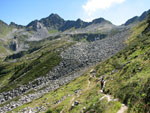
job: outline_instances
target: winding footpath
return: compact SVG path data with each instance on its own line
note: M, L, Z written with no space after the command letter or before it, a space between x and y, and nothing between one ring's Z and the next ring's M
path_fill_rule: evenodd
M106 95L106 93L104 96L100 98L100 101L104 99L105 98L107 98L108 102L117 100L119 99L112 99L114 98L110 95ZM124 104L123 103L120 109L117 113L125 113L127 111L128 107Z
M99 92L102 93L105 95L99 99L99 101L104 100L102 99L107 98L108 102L113 101L117 101L119 100L114 98L110 95L106 94L103 93L103 91ZM125 113L127 111L128 107L124 104L122 104L122 105L118 112L116 113ZM72 100L70 102L72 105L73 103L77 97L79 97L82 93L81 91L78 95L77 93L77 96L72 98ZM90 77L88 80L88 87L84 90L88 90L90 87L90 83L91 85L90 81ZM91 75L90 76L91 78ZM71 108L70 107L70 109L71 109Z
M128 107L123 104L122 105L121 109L116 113L125 113L126 110L127 112Z

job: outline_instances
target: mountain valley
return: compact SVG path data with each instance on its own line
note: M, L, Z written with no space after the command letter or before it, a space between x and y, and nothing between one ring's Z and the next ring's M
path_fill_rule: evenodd
M75 21L71 20L65 20L56 14L52 14L48 17L33 21L25 26L15 24L17 23L11 22L9 26L4 22L0 20L0 113L69 113L144 113L148 113L150 110L150 99L149 95L150 91L150 61L149 57L150 53L150 19L149 15L150 11L148 10L138 17L137 16L130 19L124 24L119 26L114 25L109 21L102 18L95 19L90 22L85 22L79 18ZM103 89L101 83L103 77L105 83Z

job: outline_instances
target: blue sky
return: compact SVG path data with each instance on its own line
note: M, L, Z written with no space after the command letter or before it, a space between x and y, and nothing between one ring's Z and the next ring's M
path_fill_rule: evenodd
M82 20L88 21L93 20L91 19L102 17L108 20L117 25L122 24L127 20L132 17L136 15L139 15L150 8L150 0L0 0L0 6L1 4L0 11L0 19L4 21L9 24L12 21L18 24L26 25L27 24L32 21L36 19L40 19L48 16L52 13L56 13L66 20L75 20L79 18L84 19Z

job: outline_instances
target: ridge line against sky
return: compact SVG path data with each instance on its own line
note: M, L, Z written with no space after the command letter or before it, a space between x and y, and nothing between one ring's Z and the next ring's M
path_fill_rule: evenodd
M150 8L149 3L150 5L150 0L74 0L76 1L64 0L59 1L53 0L1 0L0 2L1 6L0 11L0 19L9 24L12 21L18 24L25 25L26 25L30 22L36 19L40 19L46 17L52 13L56 13L66 20L75 20L79 18L80 18L85 21L90 21L96 18L98 18L102 17L110 21L114 24L118 25L122 24L126 21L134 16L138 16L142 14L142 13Z

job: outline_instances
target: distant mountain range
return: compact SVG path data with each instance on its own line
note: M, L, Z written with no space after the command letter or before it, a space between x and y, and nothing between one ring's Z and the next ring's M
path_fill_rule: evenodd
M27 25L26 26L15 24L17 23L11 22L9 25L4 22L1 19L0 22L0 49L3 50L4 54L9 53L9 49L11 46L11 51L13 46L18 47L18 50L17 48L14 50L22 51L20 50L27 48L25 47L29 47L24 44L27 41L34 41L41 40L47 38L51 36L54 36L62 34L82 34L87 33L85 34L92 33L107 34L119 31L121 27L131 26L129 27L131 27L135 25L145 19L150 12L150 10L147 11L145 11L140 17L136 16L126 21L124 25L118 26L113 25L111 22L103 18L97 18L90 22L86 22L80 19L74 20L65 20L62 18L57 14L52 14L45 18L43 18L39 20L35 20L31 22ZM14 38L15 36L15 40Z
M60 31L62 32L73 28L77 29L82 28L84 28L93 24L106 24L106 23L111 25L112 23L110 21L103 19L105 18L100 18L94 19L94 20L90 22L86 22L80 19L75 20L77 21L71 20L65 20L58 15L59 14L54 14L52 13L51 15L45 18L43 18L39 20L35 20L31 22L27 25L26 26L15 24L17 23L12 22L8 25L4 22L1 20L0 23L0 34L5 34L8 30L9 27L13 28L22 29L24 28L28 30L28 31L32 30L37 31L37 30L40 26L38 25L40 24L44 27L45 27L49 30L55 30ZM123 25L128 26L126 25L137 24L135 23L140 22L145 19L148 13L150 13L150 10L147 10L149 11L145 11L141 16L136 16L126 21Z
M91 22L84 22L83 20L79 19L78 19L75 21L68 20L66 21L58 15L56 14L51 14L51 15L45 18L40 19L42 20L37 20L33 21L26 26L27 29L31 29L35 30L38 28L36 27L38 22L40 23L49 30L55 30L53 29L60 31L65 31L72 28L78 29L79 28L84 28L92 24L96 24L107 23L111 24L112 23L108 21L103 18L99 18L94 20Z
M88 25L95 24L99 24L104 23L113 24L109 21L104 19L105 18L100 18L96 19L91 22L84 22L83 20L79 19L75 20L77 21L70 20L66 20L66 21L58 15L56 14L51 14L51 15L45 18L43 18L40 20L35 20L31 22L26 26L15 24L17 23L11 22L8 26L5 22L4 23L1 19L0 24L2 26L16 28L18 29L25 28L28 30L34 30L36 31L38 27L38 23L40 23L49 30L54 30L54 29L59 31L63 31L73 28L77 29L80 28L84 28L88 26Z
M36 31L38 27L38 23L40 23L49 30L52 30L65 31L72 28L78 29L79 28L84 28L90 25L95 24L103 24L101 23L113 24L109 21L104 19L105 18L100 18L94 19L94 20L90 22L86 22L80 19L75 20L77 21L71 20L65 20L58 15L59 14L54 14L52 13L51 15L45 18L43 18L39 20L35 20L31 22L26 26L15 24L17 23L12 22L8 25L4 22L1 20L0 23L0 27L4 26L4 28L3 30L1 27L0 29L0 33L4 32L4 29L5 29L7 29L9 27L20 29L22 28L26 28L28 30L34 30ZM129 25L139 22L140 22L145 19L148 13L150 13L150 10L147 11L146 11L140 16L136 16L126 21L124 25L126 26Z

